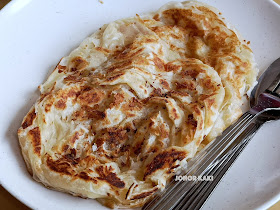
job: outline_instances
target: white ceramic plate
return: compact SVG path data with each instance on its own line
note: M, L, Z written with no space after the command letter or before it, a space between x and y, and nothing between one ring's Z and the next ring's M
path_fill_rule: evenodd
M1 99L0 108L0 183L16 197L31 208L42 209L105 209L97 201L78 198L62 193L50 190L35 182L27 172L20 153L17 137L17 130L20 126L21 121L38 96L37 86L41 84L60 59L72 51L84 38L92 33L105 23L121 18L132 16L136 14L152 11L157 9L170 0L157 0L149 1L133 0L103 0L103 5L97 0L66 0L62 1L52 0L14 0L0 12L0 95ZM280 121L264 125L231 168L205 205L203 209L240 209L267 208L280 199ZM280 9L277 4L269 0L204 0L209 4L217 7L230 22L237 27L246 40L250 40L261 72L265 70L271 62L280 56Z

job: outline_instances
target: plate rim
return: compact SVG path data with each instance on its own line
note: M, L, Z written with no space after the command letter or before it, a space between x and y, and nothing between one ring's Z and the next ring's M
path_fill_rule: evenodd
M33 205L32 202L16 193L16 190L11 187L7 186L0 178L0 184L11 196L15 198L20 202L26 206L32 209L36 208L37 207ZM6 16L7 17L9 17L11 8L15 5L22 3L24 2L21 0L12 0L6 4L0 11L0 20ZM277 194L273 196L264 203L258 206L257 209L267 209L271 207L275 204L280 201L280 193ZM273 7L278 9L280 13L280 4L277 3L273 0L263 0L269 2ZM30 3L35 0L26 0L26 4ZM175 0L176 1L183 1L181 0ZM170 1L174 1L174 0L170 0Z

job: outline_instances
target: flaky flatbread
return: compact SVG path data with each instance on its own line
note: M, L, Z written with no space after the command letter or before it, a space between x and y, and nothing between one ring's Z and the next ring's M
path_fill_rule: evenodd
M51 188L88 198L96 198L108 207L134 207L141 206L157 191L163 189L170 178L187 166L187 161L195 155L197 151L211 141L240 116L241 112L242 99L254 84L258 73L251 49L234 28L227 24L216 9L200 2L191 1L187 2L173 2L165 5L156 12L116 21L105 25L92 35L84 40L78 48L62 59L44 84L40 86L41 95L24 119L18 134L23 156L30 172L36 180Z

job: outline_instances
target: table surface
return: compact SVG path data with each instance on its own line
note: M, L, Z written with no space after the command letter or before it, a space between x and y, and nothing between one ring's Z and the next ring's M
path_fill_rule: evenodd
M0 199L1 209L10 210L14 210L18 209L23 210L28 210L30 209L15 198L7 191L0 185ZM279 202L272 206L269 210L280 210L280 200ZM0 0L0 9L4 7L10 0ZM273 0L276 2L280 5L280 0Z

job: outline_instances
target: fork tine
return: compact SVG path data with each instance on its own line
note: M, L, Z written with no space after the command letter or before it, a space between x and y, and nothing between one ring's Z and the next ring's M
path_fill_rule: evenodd
M213 182L206 182L198 183L197 191L193 194L189 193L185 196L175 208L175 210L180 209L189 209L196 210L200 209L224 176L233 163L243 150L250 140L255 132L253 132L257 129L258 125L254 124L252 124L249 129L245 132L238 138L241 143L236 145L219 160L217 162L214 167L211 168L207 173L207 175L211 175L215 176Z

